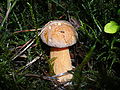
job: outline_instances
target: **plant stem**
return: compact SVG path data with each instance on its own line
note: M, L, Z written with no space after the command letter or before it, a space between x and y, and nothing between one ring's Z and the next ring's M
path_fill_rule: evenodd
M8 3L7 7L7 11L5 16L0 26L0 31L4 25L5 21L6 21L9 15L9 14L13 8L16 4L17 0L14 1L12 5L11 4L11 0L8 0L7 3Z

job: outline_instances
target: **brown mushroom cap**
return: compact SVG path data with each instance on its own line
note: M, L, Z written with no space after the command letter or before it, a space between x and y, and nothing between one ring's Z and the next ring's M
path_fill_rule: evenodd
M52 47L62 48L70 46L76 43L77 35L78 37L76 30L75 32L75 28L68 22L63 20L56 20L48 22L48 23L43 27L41 35L41 38L43 42Z

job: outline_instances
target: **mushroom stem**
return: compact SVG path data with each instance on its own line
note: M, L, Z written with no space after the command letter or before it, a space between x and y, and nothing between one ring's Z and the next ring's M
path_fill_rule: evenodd
M53 65L53 70L56 75L62 73L69 71L67 70L72 70L72 65L69 52L69 48L51 48L50 54L50 58L55 58L55 57L57 58L53 61L52 61L51 65ZM70 80L70 78L71 80L73 75L72 74L68 74L60 77L58 77L59 80L57 81L61 82L65 82Z

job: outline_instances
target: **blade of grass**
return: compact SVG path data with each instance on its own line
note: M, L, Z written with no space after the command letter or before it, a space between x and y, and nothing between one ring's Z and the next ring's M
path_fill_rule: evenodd
M94 21L100 32L102 32L102 29L100 23L94 16L93 14L92 17Z
M26 47L21 48L12 58L12 60L14 60L19 56L25 51L34 43L36 39L35 40L36 35L32 38L34 39L31 39L28 41L29 43L25 45ZM40 36L43 31L42 29L42 31L38 33L38 38ZM26 45L27 45L28 46L26 46ZM22 49L23 49L23 50L22 51Z
M19 21L17 16L16 15L14 11L13 14L18 24L21 31L22 31L22 27Z
M4 25L4 24L7 19L9 15L9 14L13 8L16 4L18 0L15 0L11 6L10 2L11 4L11 0L8 0L8 4L7 8L8 6L6 14L1 24L0 29L1 30Z
M92 55L94 50L95 50L96 44L94 44L91 48L90 50L86 55L82 62L78 67L78 68L81 72L82 69L87 63L90 59Z
M63 9L66 10L61 4L58 4L60 3L55 0L50 0L55 3L57 4L55 5L57 5Z
M38 31L37 25L33 11L33 8L31 4L27 2L27 4L29 7L31 13L32 19L33 22L36 30L36 44L40 43L39 42Z
M36 57L31 61L29 62L24 66L23 66L18 70L15 71L18 72L20 71L22 72L32 65L33 63L40 59L40 57L38 56ZM22 71L21 71L21 70L22 70Z

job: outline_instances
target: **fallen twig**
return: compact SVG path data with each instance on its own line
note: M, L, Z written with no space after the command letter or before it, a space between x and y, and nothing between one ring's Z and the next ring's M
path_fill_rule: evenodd
M40 58L38 55L37 57L32 60L32 61L28 63L24 66L18 70L17 71L17 72L21 71L22 72L25 70L31 65L35 62Z
M24 46L20 49L18 51L12 58L12 60L14 60L24 52L33 44L36 39L35 36L36 38L36 34L33 38L34 39L29 39L31 40L27 41L26 45L25 43ZM41 28L41 32L38 33L38 37L41 35L42 31L42 30ZM22 49L23 49L23 50L22 51Z
M25 30L13 32L15 33L13 34L23 32L35 31L37 30L35 29L31 29L29 30ZM40 28L37 29L38 31L42 29Z

